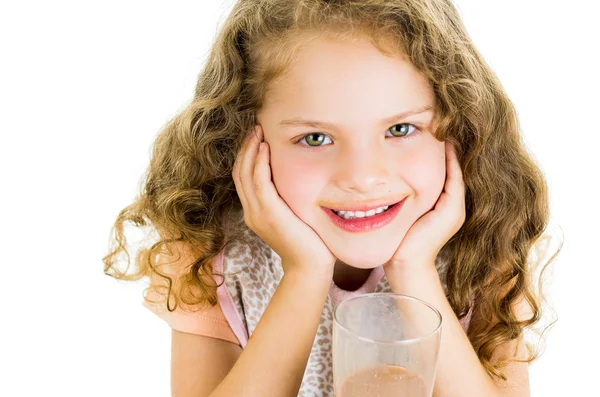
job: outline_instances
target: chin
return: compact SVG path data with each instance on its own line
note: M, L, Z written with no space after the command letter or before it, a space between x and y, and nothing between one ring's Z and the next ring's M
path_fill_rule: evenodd
M395 247L385 248L381 247L377 247L377 249L350 249L347 247L329 247L332 252L339 260L348 265L356 268L365 269L371 269L385 264L393 255L397 246Z

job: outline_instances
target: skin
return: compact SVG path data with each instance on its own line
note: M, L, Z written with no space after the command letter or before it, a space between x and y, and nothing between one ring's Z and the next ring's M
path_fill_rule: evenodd
M294 213L317 233L337 259L334 279L338 285L359 286L373 268L388 262L412 225L435 205L442 191L446 175L445 160L445 145L433 136L434 93L427 80L407 61L398 56L392 58L384 55L368 41L350 42L318 40L301 50L298 59L283 77L274 82L263 107L257 116L270 150L270 163L273 182L279 194ZM370 232L356 233L345 231L332 222L321 207L338 208L352 203L376 200L399 201L406 196L406 201L397 217L385 227ZM332 126L281 125L281 121L297 118L330 122ZM402 112L417 112L386 123L381 121Z

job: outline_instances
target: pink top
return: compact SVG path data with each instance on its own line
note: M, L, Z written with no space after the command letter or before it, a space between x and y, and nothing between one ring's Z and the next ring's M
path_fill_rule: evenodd
M217 293L219 305L207 307L195 312L187 312L178 307L174 312L170 312L163 307L143 301L143 305L163 319L172 328L182 332L211 337L231 342L240 345L243 349L248 341L248 334L240 315L236 309L233 299L226 286L223 282L217 289ZM384 269L380 266L373 269L365 283L355 291L347 291L340 288L332 281L329 294L336 304L356 295L373 292L374 288L384 275ZM224 251L215 258L213 271L218 274L223 274L223 267ZM471 310L467 316L460 320L461 324L466 332L471 316Z

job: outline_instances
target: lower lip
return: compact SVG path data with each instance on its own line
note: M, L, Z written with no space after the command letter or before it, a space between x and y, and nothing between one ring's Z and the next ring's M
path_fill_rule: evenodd
M346 231L355 233L370 232L384 227L392 221L400 211L406 199L404 199L395 205L389 210L370 217L350 219L348 220L342 218L335 214L331 209L323 208L334 224Z

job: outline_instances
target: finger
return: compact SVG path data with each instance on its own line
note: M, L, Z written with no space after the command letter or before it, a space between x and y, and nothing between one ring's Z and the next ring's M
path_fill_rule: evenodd
M250 211L254 212L260 209L260 205L254 188L254 178L253 178L257 154L258 152L258 147L262 138L262 130L257 126L255 130L257 132L251 132L246 143L247 148L245 150L240 160L239 173L239 179Z
M444 190L449 194L454 196L455 195L459 197L464 196L464 184L462 171L459 163L457 157L455 150L453 146L450 142L446 142L446 162L447 176L445 185Z
M271 171L269 162L270 154L270 149L267 143L264 142L260 144L253 176L254 190L258 202L262 209L267 208L275 208L274 198L277 193L272 184L271 175Z
M249 131L243 139L242 143L238 152L236 156L232 170L232 178L239 193L244 193L241 185L240 176L240 165L243 158L244 154L247 149L247 142L250 135ZM242 190L242 192L239 191Z
M240 169L242 161L244 158L248 148L248 143L253 135L251 131L249 131L243 141L240 150L237 155L232 170L232 178L234 181L235 187L243 207L246 209L249 209L247 200L245 194L243 185L241 181Z
M236 153L236 158L233 166L232 173L239 177L240 168L242 160L247 152L249 146L248 144L250 140L253 135L253 131L248 131L243 139L239 150L237 154Z

